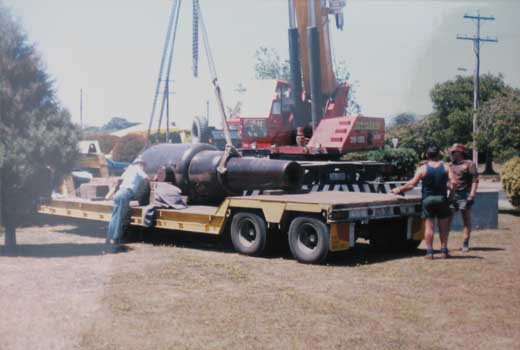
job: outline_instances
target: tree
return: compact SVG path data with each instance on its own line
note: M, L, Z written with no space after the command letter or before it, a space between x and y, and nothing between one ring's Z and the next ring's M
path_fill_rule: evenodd
M385 134L386 142L388 145L392 145L391 139L396 138L399 140L399 147L414 149L416 153L420 155L424 153L429 145L435 145L440 146L434 135L435 126L434 119L427 117L410 124L404 125L397 127L397 126L388 128Z
M3 224L5 229L5 250L11 252L16 246L16 229L33 210L40 197L50 194L51 190L61 182L63 175L71 170L77 155L77 131L71 121L69 113L61 107L56 97L51 78L46 72L41 58L20 27L13 19L9 11L0 6L0 91L0 144L3 151L3 159L0 170L0 195Z
M112 154L113 160L123 162L131 162L143 151L147 144L147 140L143 135L137 134L128 134L128 135L121 137L117 143L112 150Z
M507 88L499 95L483 104L478 116L479 131L478 135L479 147L484 148L497 155L504 161L507 156L520 155L520 91L512 88Z
M289 62L281 59L278 53L275 49L261 46L256 50L255 55L255 75L256 79L276 79L290 81L290 69Z
M283 60L275 49L262 46L255 51L255 75L256 79L272 79L290 81L290 67L288 59ZM361 106L357 103L356 96L358 82L350 83L347 112L348 115L361 113ZM351 76L345 61L341 61L336 65L335 70L337 79L339 83L350 81Z
M454 143L470 143L473 139L472 125L473 103L473 78L470 76L457 76L454 80L450 80L439 84L436 84L430 93L433 105L434 113L429 117L433 119L434 132L434 136L438 141L440 146L447 147ZM480 102L484 103L498 95L506 87L502 75L494 76L490 74L486 74L481 77L480 92Z
M409 125L415 123L418 119L416 113L405 112L397 115L392 118L389 124L389 128L396 127L401 127L407 125Z
M234 90L237 95L240 96L238 101L232 106L226 105L226 114L228 118L234 118L239 116L241 112L243 103L242 99L245 93L246 94L247 93L247 89L243 84L239 83L235 88Z
M457 76L454 80L450 80L442 83L436 84L430 92L434 111L423 119L408 124L408 117L401 118L405 125L391 125L386 134L387 139L398 138L401 146L412 148L419 153L423 153L428 145L434 145L446 149L454 143L470 144L473 139L473 82L472 77ZM495 76L487 74L481 77L481 103L484 104L503 93L507 88L501 75ZM491 162L492 155L488 154L487 164ZM482 144L482 150L487 151L487 145Z
M339 83L349 82L350 87L348 95L348 101L347 112L346 110L347 115L353 115L360 114L362 110L361 105L357 101L357 89L359 85L358 81L351 82L351 75L348 70L346 61L342 60L338 62L335 68L335 74L337 79Z

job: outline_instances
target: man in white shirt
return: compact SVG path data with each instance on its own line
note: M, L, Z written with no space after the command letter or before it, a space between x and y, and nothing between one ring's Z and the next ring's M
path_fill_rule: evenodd
M117 191L114 198L114 204L111 221L108 227L106 242L109 243L119 244L123 233L123 222L126 219L130 209L130 202L137 199L143 187L149 178L144 171L145 163L139 156L126 170L122 175L118 184L106 197L107 200L112 198L113 193Z

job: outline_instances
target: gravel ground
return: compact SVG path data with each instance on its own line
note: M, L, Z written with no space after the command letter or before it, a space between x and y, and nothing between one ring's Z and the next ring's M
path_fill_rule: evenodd
M351 349L519 349L520 336L520 216L512 212L500 214L500 230L477 231L472 242L475 249L466 255L454 250L460 246L461 234L452 234L450 246L453 250L454 259L427 261L422 258L424 246L415 252L403 255L374 253L362 245L354 250L333 256L324 266L302 265L291 259L285 250L268 258L252 258L239 255L217 240L200 238L189 240L181 236L157 236L145 243L128 244L128 252L107 255L103 240L105 228L102 224L54 219L43 224L20 229L18 235L20 246L16 257L0 255L0 349Z

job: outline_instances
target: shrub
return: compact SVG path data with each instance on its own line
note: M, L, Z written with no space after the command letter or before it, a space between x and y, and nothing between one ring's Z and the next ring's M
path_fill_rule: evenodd
M369 160L388 163L391 164L394 169L393 175L391 177L392 180L406 180L412 177L419 162L419 157L415 150L408 148L387 148L380 150L372 151L368 153L367 158Z
M99 143L101 150L101 152L105 154L109 154L118 142L120 138L119 137L108 134L100 134L96 135L85 137L86 140L97 140Z
M132 162L144 149L146 145L146 139L144 136L137 134L129 134L119 139L119 140L112 151L112 158L114 161L127 162Z
M494 155L494 160L499 163L505 163L512 158L520 156L520 152L512 148L508 149L507 149L496 152L497 153L492 155Z
M343 155L341 159L347 161L366 161L368 153L366 152L351 152L344 155Z
M505 163L502 169L501 173L501 177L504 190L506 194L512 205L516 207L520 207L520 157L515 157Z

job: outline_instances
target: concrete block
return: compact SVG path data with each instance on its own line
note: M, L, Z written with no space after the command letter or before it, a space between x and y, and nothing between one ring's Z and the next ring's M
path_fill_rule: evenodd
M498 229L498 209L499 195L498 191L479 191L475 199L475 202L472 208L472 227L474 230L487 229ZM458 211L452 225L452 231L461 231L463 228L461 215Z
M475 203L472 208L472 227L474 230L487 229L498 229L498 223L499 197L499 191L485 189L478 191L475 199ZM457 212L456 216L452 224L451 231L462 231L463 227L460 212ZM407 195L421 195L421 190L419 186L407 193Z

